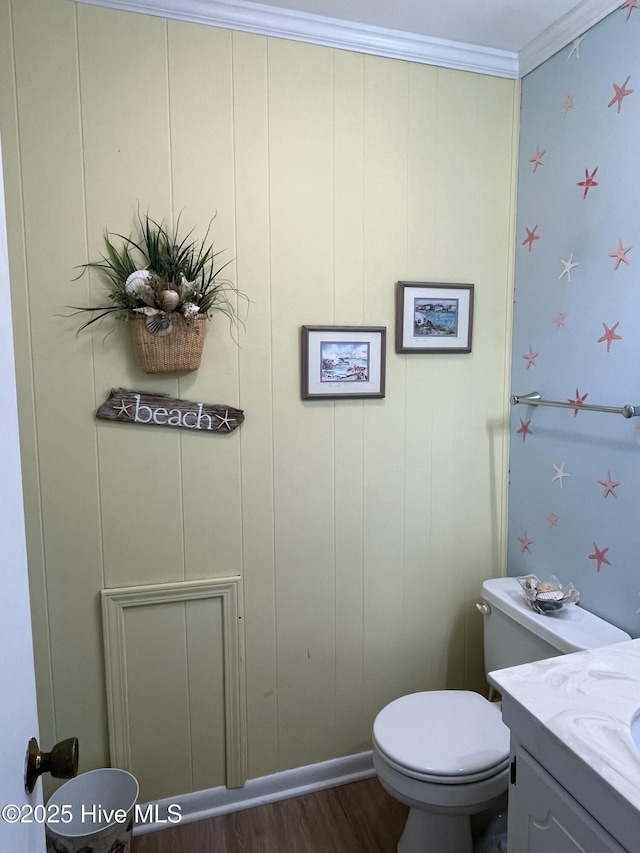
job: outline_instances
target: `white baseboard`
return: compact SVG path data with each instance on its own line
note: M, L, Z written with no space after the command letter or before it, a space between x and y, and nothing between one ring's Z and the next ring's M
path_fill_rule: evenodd
M145 818L134 827L134 835L144 834L241 810L369 778L375 775L371 751L361 753L289 770L250 780L241 788L220 787L195 792L140 805L137 816ZM176 820L178 812L181 819Z

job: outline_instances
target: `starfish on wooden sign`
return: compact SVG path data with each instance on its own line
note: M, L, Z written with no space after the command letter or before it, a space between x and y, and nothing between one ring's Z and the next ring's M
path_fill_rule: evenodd
M129 409L133 406L133 402L129 403L125 403L124 399L121 399L118 406L114 405L113 409L116 414L116 417L125 416L129 417L130 415Z
M216 412L215 416L220 419L221 423L216 426L219 431L223 426L227 427L228 431L232 430L231 422L235 421L235 418L229 418L229 410L225 410L224 417Z

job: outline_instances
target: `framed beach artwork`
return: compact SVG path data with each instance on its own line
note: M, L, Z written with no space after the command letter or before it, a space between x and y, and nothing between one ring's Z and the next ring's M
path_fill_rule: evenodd
M346 326L309 326L301 328L301 390L303 399L380 398L385 396L386 327Z
M470 284L455 284L408 282L399 281L397 285L396 322L396 353L471 353L474 285Z

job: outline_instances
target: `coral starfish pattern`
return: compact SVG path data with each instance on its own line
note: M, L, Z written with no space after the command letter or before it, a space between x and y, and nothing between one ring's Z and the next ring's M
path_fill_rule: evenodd
M594 179L599 167L596 166L591 175L588 169L589 168L585 168L585 180L583 181L577 182L577 186L580 186L584 188L583 199L586 199L589 189L599 185Z
M523 536L519 537L518 538L522 546L522 552L526 552L531 553L531 548L529 547L533 544L532 540L528 539L526 531Z
M577 24L558 52L522 78L516 216L512 229L513 286L516 293L510 357L512 404L509 420L509 500L506 544L510 576L553 572L563 584L572 582L580 592L580 603L635 637L640 629L640 581L634 533L640 517L640 304L640 0L617 0L596 25ZM585 12L601 0L574 1Z
M574 100L574 94L567 94L561 107L564 113L565 118L570 109L575 109Z
M605 556L609 549L608 547L601 549L598 548L595 542L593 542L594 552L593 554L589 555L589 560L597 560L597 572L600 572L601 567L603 563L607 565L611 566L610 561Z
M608 107L610 107L617 103L617 112L620 113L623 99L635 91L632 89L626 89L626 86L630 79L630 75L628 75L622 86L619 86L614 83L612 84L615 92L615 94L611 101L608 103Z
M584 402L588 396L588 393L586 393L581 396L579 393L578 389L576 389L575 399L569 399L568 402L581 406ZM577 407L574 411L574 419L577 415L579 410Z
M536 232L538 225L536 224L532 230L525 226L525 228L527 235L522 245L528 245L528 249L530 253L534 241L539 240L540 236L536 234Z
M632 245L626 248L623 248L621 239L618 242L618 247L616 251L608 254L608 256L616 259L614 270L617 270L621 262L629 265L629 261L626 257L627 252L628 252L634 247Z
M610 352L610 346L613 340L623 340L622 336L616 335L616 330L619 324L619 320L610 328L603 322L602 324L604 328L605 332L599 339L598 337L598 343L606 341L607 347L607 352Z
M607 471L607 480L598 480L598 483L603 486L605 490L603 494L603 498L607 498L611 494L614 498L618 498L615 490L620 484L620 482L612 481L610 471Z
M566 328L565 321L567 314L566 312L562 312L558 311L552 320L556 327L556 330L559 330L561 326Z
M529 352L522 356L527 362L527 370L532 366L537 366L535 361L539 354L538 352L533 352L531 345L529 347Z
M534 174L539 166L544 166L543 157L547 150L540 151L538 147L536 147L536 152L533 158L528 161L534 164L533 169Z
M520 425L521 423L520 429L516 430L517 434L522 434L523 444L525 441L527 435L532 435L533 433L531 429L530 430L530 425L531 421L524 421L520 418Z
M618 8L621 10L627 9L626 21L628 21L634 9L640 9L640 0L627 0Z

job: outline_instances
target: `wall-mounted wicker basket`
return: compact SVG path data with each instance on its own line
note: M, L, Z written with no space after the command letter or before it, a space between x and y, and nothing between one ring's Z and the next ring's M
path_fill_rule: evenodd
M188 321L176 322L170 334L160 336L148 332L145 315L134 315L128 322L131 331L134 353L138 366L146 373L152 374L163 373L185 373L197 370L200 364L206 330L206 315L199 315Z

